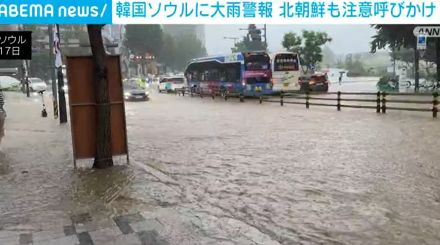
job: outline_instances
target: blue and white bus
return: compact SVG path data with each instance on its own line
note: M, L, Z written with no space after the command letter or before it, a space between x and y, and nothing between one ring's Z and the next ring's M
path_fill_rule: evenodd
M230 55L214 56L195 59L190 61L185 71L189 86L192 91L196 93L217 94L224 96L228 94L237 94L243 96L258 96L272 93L272 85L271 81L272 75L270 59L269 55L265 52L245 52L243 53L234 53Z

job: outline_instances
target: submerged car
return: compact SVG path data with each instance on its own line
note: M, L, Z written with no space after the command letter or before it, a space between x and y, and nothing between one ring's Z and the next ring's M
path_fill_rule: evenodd
M303 91L322 91L327 92L329 88L329 82L328 77L326 73L314 73L316 74L301 76L299 79L300 90Z
M145 101L149 100L149 92L144 88L135 83L124 83L124 99L126 100L133 101L138 100Z
M186 81L185 77L181 76L170 76L162 79L160 81L158 89L159 92L177 92L180 90L184 90L186 87Z

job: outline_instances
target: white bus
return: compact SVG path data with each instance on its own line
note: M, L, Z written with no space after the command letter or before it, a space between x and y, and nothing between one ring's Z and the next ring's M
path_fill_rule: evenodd
M272 72L273 92L281 92L296 91L300 90L299 82L298 81L301 74L300 62L299 55L295 53L286 51L284 52L278 52L272 55Z

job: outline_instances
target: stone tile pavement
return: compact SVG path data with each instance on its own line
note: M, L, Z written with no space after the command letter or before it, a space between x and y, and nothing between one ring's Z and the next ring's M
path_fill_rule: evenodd
M159 234L163 230L163 226L157 218L145 218L142 214L138 213L116 216L111 219L102 221L93 220L89 213L85 213L71 217L71 223L55 229L34 232L16 231L0 230L0 244L9 245L23 245L27 244L40 245L97 245L101 244L134 245L166 245L170 244Z

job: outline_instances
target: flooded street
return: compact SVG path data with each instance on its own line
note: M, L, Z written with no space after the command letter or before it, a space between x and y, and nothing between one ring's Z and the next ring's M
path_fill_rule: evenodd
M181 192L181 197L173 199L163 199L181 208L186 208L199 214L202 229L210 229L210 220L223 220L223 225L245 224L254 228L274 241L284 244L307 243L362 244L438 244L440 237L437 232L440 227L440 194L438 136L440 132L440 123L423 114L397 113L378 115L371 111L353 110L338 113L328 108L314 108L308 111L302 107L267 104L260 105L255 100L242 103L233 100L226 102L218 100L158 95L149 103L127 103L128 128L130 135L132 158L139 162L145 163L165 174L174 181ZM233 237L233 230L226 237Z
M153 93L149 102L126 102L126 110L131 164L117 166L111 170L94 171L87 168L73 169L70 141L69 126L60 126L52 119L35 118L30 125L24 110L31 102L20 98L9 104L6 136L0 163L0 242L4 230L9 232L24 231L38 232L47 227L56 227L70 221L82 224L90 220L102 223L111 217L128 212L140 212L143 216L159 220L162 228L157 231L170 244L438 244L440 240L440 175L438 139L440 132L440 121L427 113L391 112L385 115L366 110L345 110L338 112L333 108L312 107L309 111L302 106L271 104L250 100L240 104L236 98L228 101L185 97ZM38 115L38 102L32 102L31 111Z

